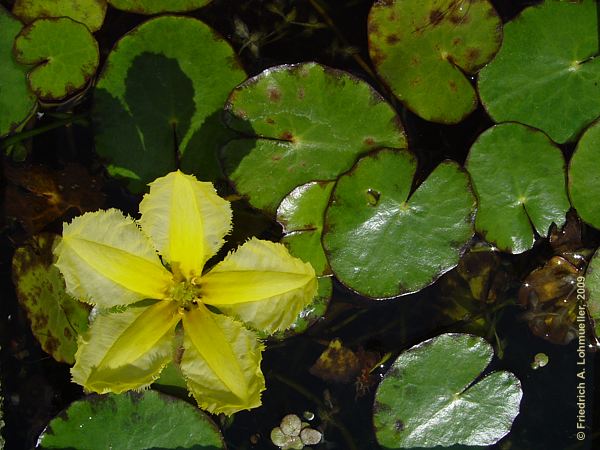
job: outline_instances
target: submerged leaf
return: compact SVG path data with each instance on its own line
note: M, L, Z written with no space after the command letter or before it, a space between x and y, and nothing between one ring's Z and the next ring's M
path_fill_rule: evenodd
M104 197L101 180L95 176L91 176L83 166L72 163L59 170L51 170L44 166L36 165L14 166L8 164L4 165L4 174L8 182L5 191L5 212L7 216L16 218L28 234L33 234L40 231L47 225L67 213L69 209L75 209L81 213L98 209L104 202Z

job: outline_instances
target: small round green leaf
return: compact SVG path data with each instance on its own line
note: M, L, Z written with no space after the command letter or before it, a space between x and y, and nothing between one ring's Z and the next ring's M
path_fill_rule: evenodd
M222 108L231 90L245 78L245 74L238 64L232 47L202 22L193 18L174 16L161 16L144 23L122 38L110 54L95 89L93 110L96 150L107 161L109 173L127 180L130 191L141 192L150 181L178 168L204 179L216 179L220 171L216 152L233 134L220 120Z
M99 30L103 23L107 7L106 0L16 0L12 12L24 22L28 24L39 18L47 18L68 17L87 26L93 32Z
M197 9L209 3L212 0L107 0L113 7L117 9L134 13L149 15L167 12L185 12Z
M99 62L99 55L98 44L86 26L67 17L37 19L22 30L15 42L14 49L16 59L22 64L35 65L28 75L28 81L31 88L42 101L59 101L83 88L95 73Z
M478 103L476 92L465 74L474 74L495 55L500 46L502 38L502 23L489 1L443 0L380 0L372 7L368 21L369 53L377 71L388 84L394 93L407 107L426 120L443 123L457 123L475 109Z
M240 193L247 196L252 205L273 214L285 195L298 186L314 180L332 180L352 166L358 155L372 149L381 147L406 148L406 142L401 122L392 107L366 83L346 73L313 63L272 67L233 90L226 107L230 127L254 138L233 140L223 148L224 170Z
M14 41L22 28L22 24L0 5L0 62L0 109L0 137L13 132L35 112L37 103L35 95L30 90L27 83L26 74L29 68L18 63L12 53Z
M482 102L495 122L516 121L544 130L554 141L561 143L574 140L584 128L600 115L600 58L595 57L599 51L597 2L593 0L573 1L547 0L541 4L526 9L516 18L505 25L502 48L491 63L479 73L478 88Z
M196 407L182 400L153 391L130 392L119 395L92 395L74 402L62 413L53 419L39 437L38 444L42 449L63 449L67 448L92 450L121 449L172 449L223 450L225 446L220 432L212 420L203 412Z
M281 334L287 336L304 332L308 327L325 314L332 292L332 285L331 270L328 263L321 243L324 215L334 183L333 181L326 182L316 181L298 187L285 197L277 211L277 221L282 225L284 234L281 241L288 249L292 255L310 263L313 267L318 277L318 292L313 302L304 309L290 329Z
M517 254L532 248L535 238L534 233L546 238L552 222L561 228L566 219L566 213L570 207L566 189L565 160L561 152L544 133L520 124L508 123L494 126L481 134L471 148L467 160L466 166L472 178L479 202L476 220L476 228L487 240L501 250Z
M595 227L600 229L600 205L598 201L598 197L600 193L600 179L598 175L600 172L600 121L597 121L583 134L571 159L569 165L569 192L572 204L581 219Z
M65 285L62 275L54 264L53 247L58 244L60 237L49 233L44 233L35 236L23 246L16 250L12 262L12 275L19 303L25 310L31 325L32 332L45 351L58 361L74 364L74 354L77 349L77 336L87 330L89 310L89 306L76 300L65 292Z
M334 275L345 285L363 295L374 298L388 298L415 292L434 282L442 274L456 266L463 251L473 234L473 220L476 202L471 188L468 174L452 161L442 162L412 194L411 188L416 167L416 159L410 152L385 149L361 158L353 169L339 178L332 194L330 206L326 211L323 244Z
M585 280L585 286L588 295L587 302L587 308L594 324L595 335L600 338L600 250L596 250L586 269Z
M492 372L480 379L481 373L493 358L493 349L483 338L465 334L443 334L419 344L402 353L391 366L376 391L373 418L377 440L386 449L446 447L458 444L473 446L485 446L494 444L508 433L519 410L522 393L520 382L513 374L505 371Z
M300 186L293 190L282 202L277 211L277 220L283 227L284 236L281 240L288 248L292 254L306 262L310 262L318 276L332 274L321 244L321 238L323 227L324 214L335 182L331 181L327 182L314 181Z

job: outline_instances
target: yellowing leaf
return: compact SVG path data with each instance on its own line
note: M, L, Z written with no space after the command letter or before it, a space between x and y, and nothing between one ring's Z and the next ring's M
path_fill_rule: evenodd
M68 293L75 297L103 308L130 304L145 298L159 299L164 297L171 283L172 276L162 265L159 258L148 239L131 219L126 217L118 210L112 209L107 211L99 211L78 216L69 224L64 224L62 241L54 251L58 258L56 264L64 276Z
M141 218L140 223L143 229L149 236L160 253L172 266L174 270L178 270L188 279L201 273L205 262L216 253L223 244L223 238L231 229L231 209L229 203L217 195L211 183L198 181L195 177L175 171L150 183L150 193L145 195L140 205Z
M150 306L131 306L122 312L100 312L84 337L80 338L77 352L75 356L76 364L71 370L73 381L83 386L86 390L101 393L111 392L119 393L132 389L138 389L151 383L159 376L161 369L172 359L172 348L175 326L181 318L177 311L177 304L169 301L160 301Z
M253 332L246 329L239 323L223 315L211 313L205 306L200 307L184 314L183 320L184 334L184 350L180 367L191 391L200 407L214 413L224 413L230 415L238 411L255 407L261 405L260 394L265 388L265 382L260 368L261 354L264 346Z
M294 321L302 309L311 302L317 290L317 281L314 270L311 265L291 256L283 245L256 239L251 239L226 258L201 279L202 302L216 306L222 311L237 317L254 328L270 333L288 328Z

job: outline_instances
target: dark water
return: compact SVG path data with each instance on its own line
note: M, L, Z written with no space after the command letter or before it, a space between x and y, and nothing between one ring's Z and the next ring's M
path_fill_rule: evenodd
M423 340L443 332L464 330L469 324L456 323L440 314L443 279L416 294L383 302L374 302L357 296L337 284L330 309L325 319L304 335L270 345L264 355L263 369L268 383L261 408L237 414L232 422L222 423L229 450L274 448L269 441L269 432L286 413L316 412L315 424L324 427L326 442L315 448L377 450L371 424L372 402L376 385L358 399L355 383L337 384L323 382L307 372L331 339L340 338L347 346L381 353L392 352L395 356L401 351ZM194 14L214 27L240 51L240 58L250 76L270 66L305 61L315 61L348 71L366 80L396 106L403 120L412 149L417 153L420 165L418 177L422 179L443 159L451 158L462 163L471 144L492 122L481 107L459 125L446 126L429 123L417 117L388 96L385 88L361 67L361 60L369 64L366 42L366 17L372 2L360 0L336 0L322 1L336 30L313 25L326 21L308 1L215 0L211 5ZM524 395L519 415L509 436L494 447L505 450L552 450L592 448L591 438L580 444L575 438L576 426L577 342L557 346L531 334L520 306L507 306L498 317L496 333L503 342L504 358L496 358L488 370L504 369L514 372L523 384ZM44 425L69 403L82 395L81 388L69 382L68 366L55 362L42 351L30 333L24 313L18 308L10 278L10 262L19 233L13 224L7 223L1 236L0 281L2 285L0 309L0 371L4 397L5 427L3 433L10 449L31 448ZM94 156L91 133L83 126L56 130L33 139L31 160L56 168L68 161L80 161L96 173L102 170ZM504 298L515 298L521 282L527 274L550 256L549 245L542 243L522 257L502 256L503 262L511 268ZM105 58L116 39L146 18L110 10L103 29L97 36ZM107 204L135 214L138 199L129 195L115 183L107 183ZM515 16L523 7L537 2L494 1L495 7L505 21ZM599 395L592 390L594 355L588 354L588 425L592 425L592 398ZM296 7L296 21L312 25L289 24L267 8L275 6L285 13ZM551 360L548 366L535 372L530 366L533 354L545 352ZM258 225L261 237L277 239L280 231L276 224ZM252 32L270 36L252 43L241 37L241 22ZM583 243L590 248L599 246L598 232L587 229ZM89 98L76 108L85 112L90 106ZM51 231L60 231L59 222L48 226ZM572 148L564 147L565 156L569 158Z

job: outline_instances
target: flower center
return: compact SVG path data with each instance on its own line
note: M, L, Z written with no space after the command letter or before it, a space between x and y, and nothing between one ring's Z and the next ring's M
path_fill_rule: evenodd
M180 304L180 307L188 311L192 306L197 304L201 298L200 287L193 278L192 281L184 281L173 284L170 289L169 296L172 300Z

